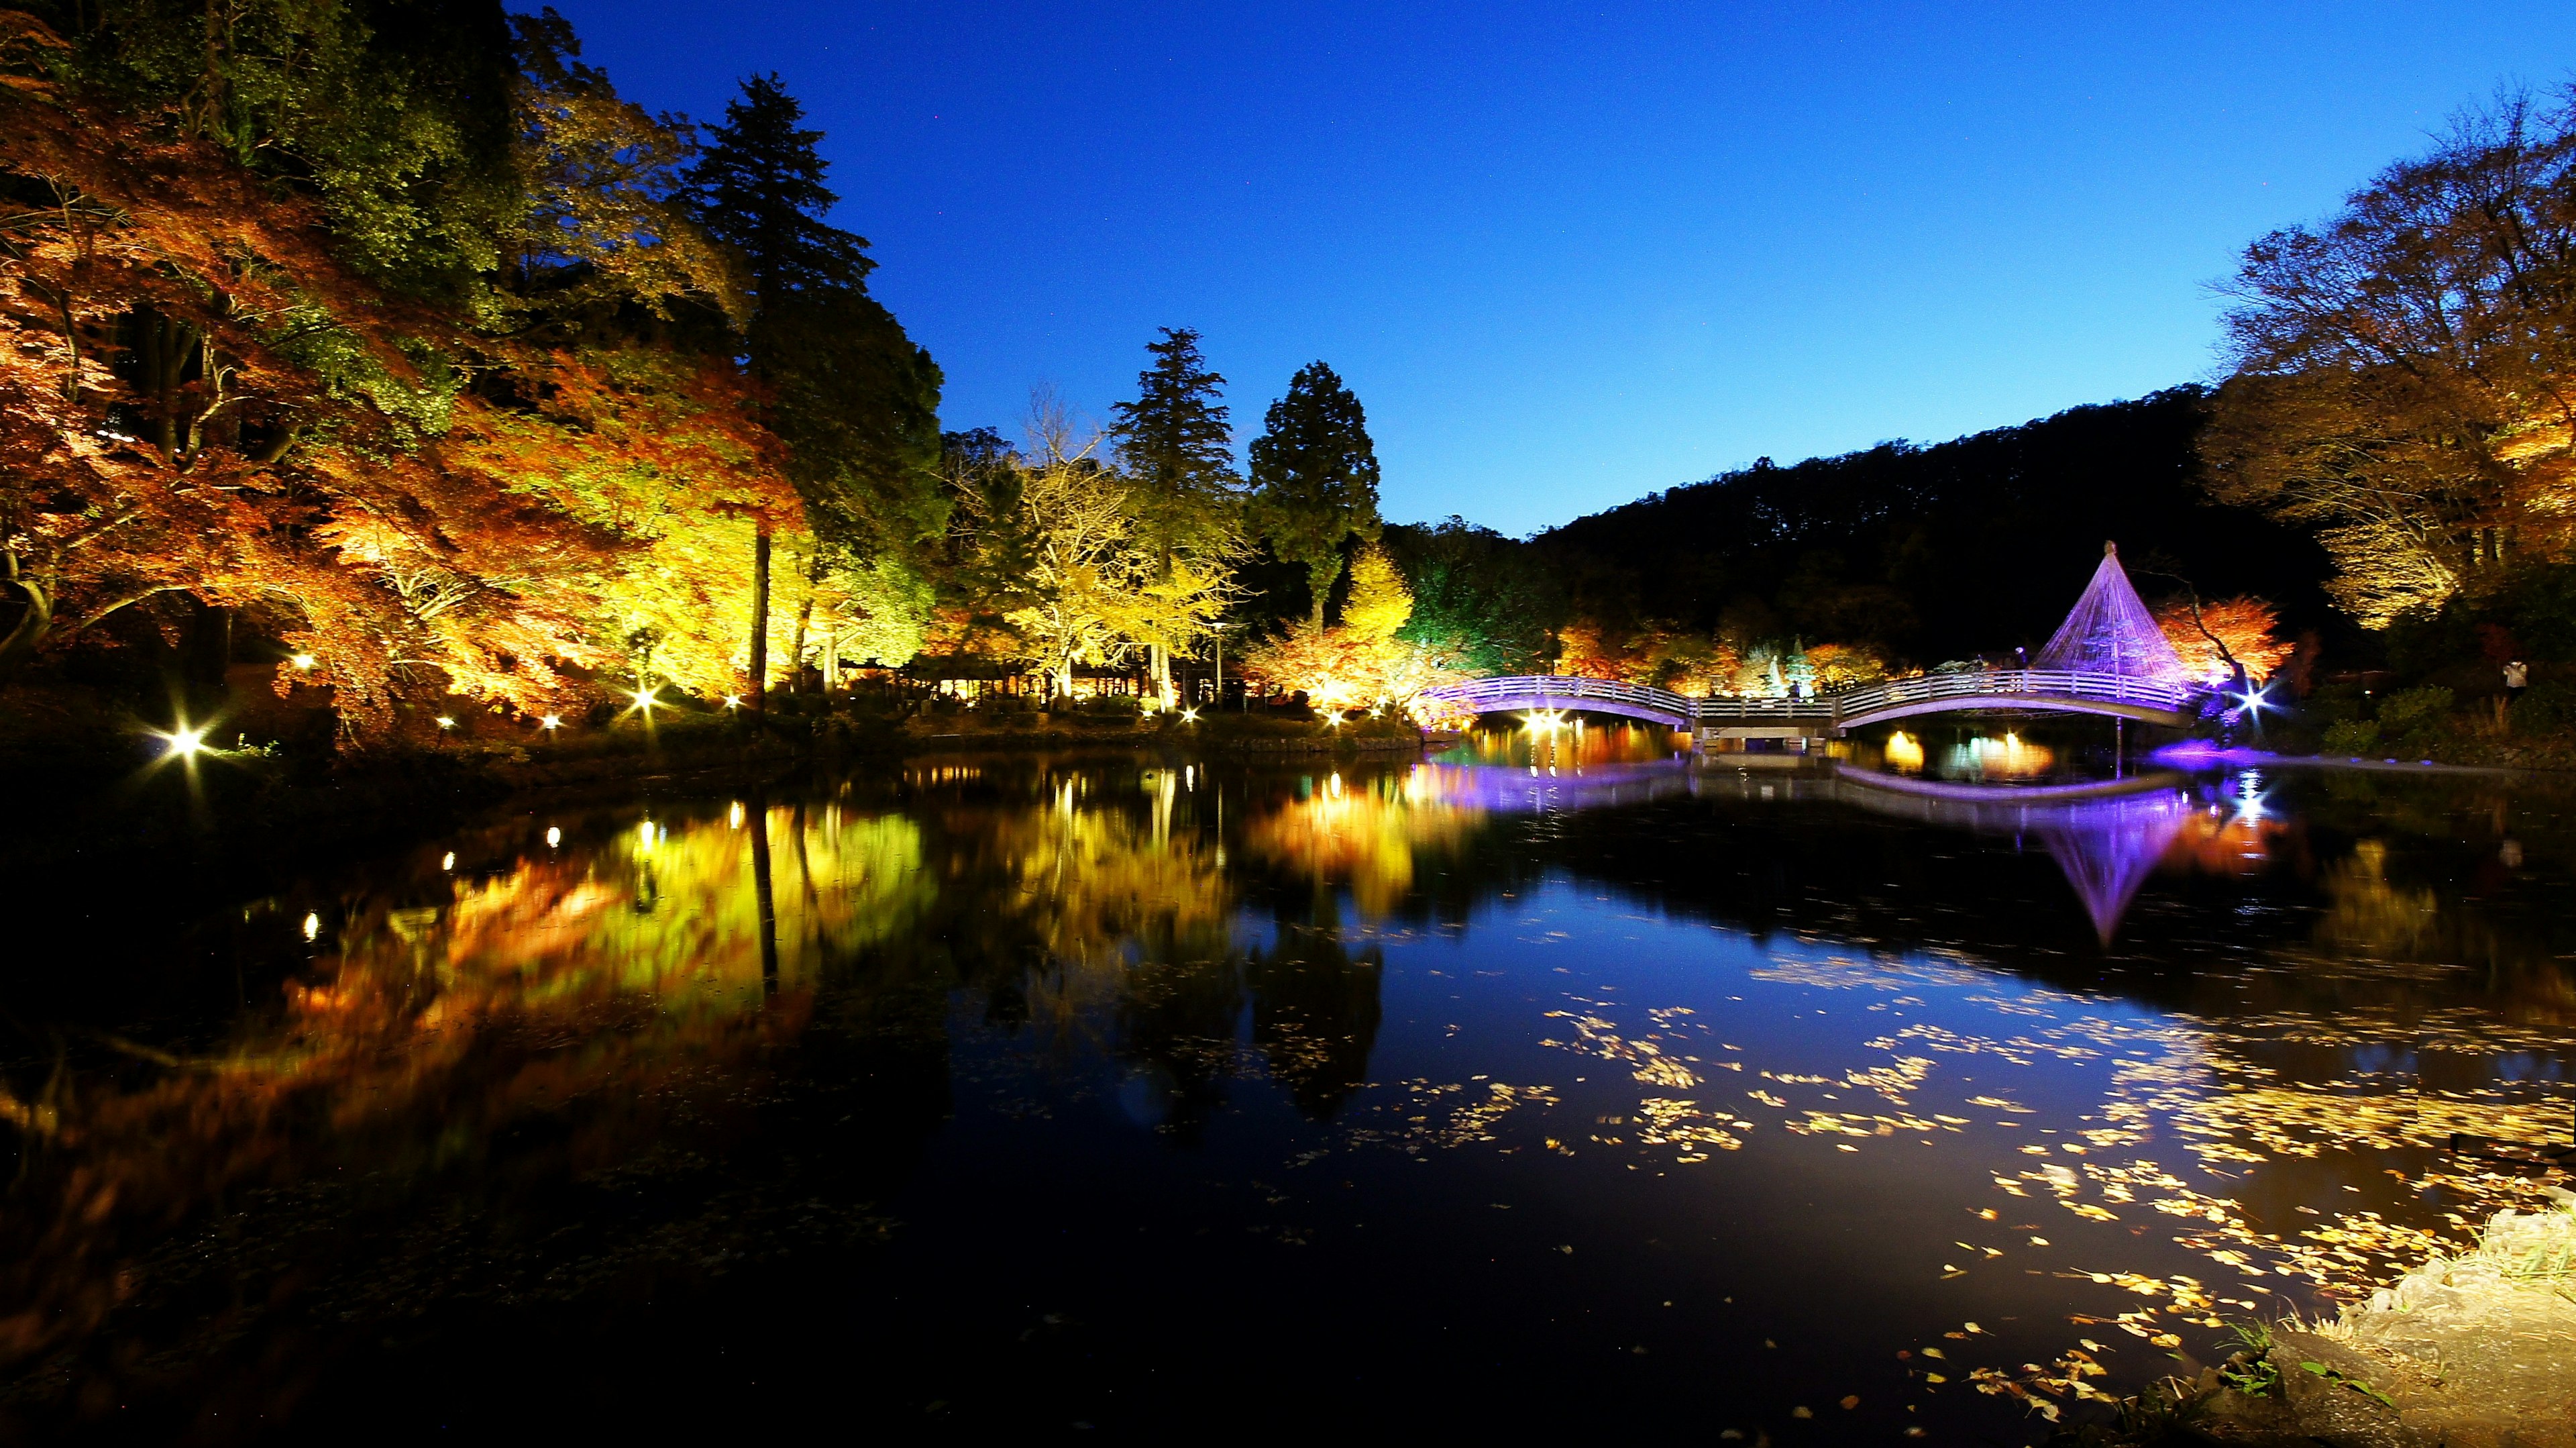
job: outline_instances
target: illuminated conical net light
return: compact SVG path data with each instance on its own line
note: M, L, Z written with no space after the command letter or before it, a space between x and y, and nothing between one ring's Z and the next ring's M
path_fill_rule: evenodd
M2178 684L2188 681L2188 670L2139 597L2118 560L2115 545L2106 543L2102 562L2069 615L2033 663L2035 668L2115 675Z

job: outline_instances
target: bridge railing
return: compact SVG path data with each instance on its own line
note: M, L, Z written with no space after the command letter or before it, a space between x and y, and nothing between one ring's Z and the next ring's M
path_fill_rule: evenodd
M1958 698L2024 695L2133 704L2156 709L2187 710L2195 704L2201 691L2193 685L2168 683L2122 675L2056 670L2018 669L1937 674L1886 681L1839 692L1829 697L1838 719L1848 719L1901 705Z
M1829 699L1818 697L1796 699L1762 696L1713 696L1692 700L1697 706L1697 718L1704 722L1763 722L1826 721L1835 717Z
M1620 704L1705 723L1845 721L1904 705L1944 700L2018 695L2122 703L2157 709L2185 711L2195 707L2204 692L2196 685L2166 683L2122 675L2057 670L2013 669L1937 674L1890 680L1805 699L1749 696L1690 697L1652 686L1579 676L1516 676L1479 679L1426 691L1425 697L1455 702L1476 711L1530 708L1578 707L1587 702Z
M1579 706L1586 702L1619 704L1667 713L1682 721L1692 718L1697 700L1660 688L1617 681L1575 676L1509 676L1474 680L1425 691L1424 697L1454 702L1479 710L1511 708Z

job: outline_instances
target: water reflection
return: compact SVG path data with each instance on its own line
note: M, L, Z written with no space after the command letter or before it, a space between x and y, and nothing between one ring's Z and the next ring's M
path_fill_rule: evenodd
M2081 1352L2124 1387L2214 1340L2216 1322L2347 1283L2523 1190L2451 1171L2425 1145L2453 1127L2509 1137L2559 1129L2575 1015L2565 832L2523 786L2177 775L2113 796L2010 801L1895 791L1785 759L1673 760L1661 731L1586 730L1428 761L1254 770L1207 759L929 759L892 778L505 817L155 935L168 974L102 972L96 990L22 1001L0 1109L18 1132L0 1323L26 1423L77 1422L90 1402L231 1392L278 1403L404 1322L479 1304L481 1332L553 1302L706 1301L748 1261L794 1264L775 1288L720 1288L803 1326L816 1274L956 1314L883 1352L879 1389L908 1413L999 1391L958 1341L1047 1344L1046 1292L1080 1302L1055 1388L1108 1415L1178 1388L1116 1364L1121 1333L1238 1388L1312 1381L1350 1352L1439 1354L1437 1372L1506 1399L1531 1371L1634 1406L1715 1396L1748 1438L1798 1405L1861 1395L1873 1432L1930 1422L2011 1438L2023 1398L2075 1404ZM1213 1279L1264 1284L1190 1318L1225 1330L1175 1334L1171 1306ZM1893 1354L1942 1342L1964 1365L1947 1393ZM993 1251L1029 1232L1038 1203L1061 1255ZM472 1333L423 1329L452 1365L481 1352ZM1261 1354L1192 1358L1278 1320ZM709 1307L711 1338L754 1330Z

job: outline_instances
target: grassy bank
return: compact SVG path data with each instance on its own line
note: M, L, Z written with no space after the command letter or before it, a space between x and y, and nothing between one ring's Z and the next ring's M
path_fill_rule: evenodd
M2068 1429L2055 1442L2097 1448L2160 1448L2164 1445L2222 1443L2271 1448L2380 1448L2384 1445L2493 1445L2498 1448L2569 1448L2576 1443L2576 1196L2560 1190L2551 1206L2531 1212L2499 1211L2467 1251L2436 1256L2327 1321L2240 1327L2241 1351L2192 1378L2174 1378L2120 1405L2117 1423Z

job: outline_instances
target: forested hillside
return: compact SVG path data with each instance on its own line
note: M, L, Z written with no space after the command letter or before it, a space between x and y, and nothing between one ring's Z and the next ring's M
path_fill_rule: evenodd
M2212 503L2198 481L2194 439L2204 420L2208 393L2183 385L2135 401L2078 407L2041 420L1929 446L1900 442L1780 468L1768 462L1668 491L1547 531L1531 543L1563 591L1564 616L1613 637L1666 628L1753 640L1795 636L1860 644L1922 664L2042 643L2097 565L2104 540L2115 540L2144 593L2180 592L2184 578L2205 597L2255 593L2276 603L2291 631L2328 625L2327 558L2312 538L2259 513Z

